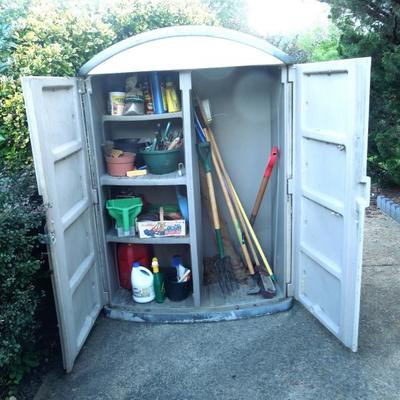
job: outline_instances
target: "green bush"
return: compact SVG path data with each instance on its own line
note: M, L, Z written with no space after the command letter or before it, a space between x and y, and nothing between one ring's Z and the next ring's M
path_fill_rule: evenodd
M12 174L3 169L0 174L0 318L0 388L6 385L18 383L25 372L37 364L37 357L35 353L36 335L39 324L36 318L42 292L35 286L42 266L39 248L39 230L42 224L43 216L43 209L40 200L36 194L36 184L34 175L30 170Z

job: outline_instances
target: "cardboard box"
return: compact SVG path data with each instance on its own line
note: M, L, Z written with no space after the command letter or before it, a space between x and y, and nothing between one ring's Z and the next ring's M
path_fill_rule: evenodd
M175 236L186 236L186 225L185 220L181 220L161 221L143 221L137 222L137 229L139 233L139 238L159 238Z

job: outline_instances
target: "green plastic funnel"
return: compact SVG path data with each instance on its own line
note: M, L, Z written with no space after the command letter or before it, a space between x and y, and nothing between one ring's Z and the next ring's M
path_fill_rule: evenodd
M141 199L136 197L131 198L111 199L106 202L106 207L111 217L115 219L117 231L120 229L117 228L122 228L124 236L130 236L131 229L134 225L136 217L141 213L143 203Z

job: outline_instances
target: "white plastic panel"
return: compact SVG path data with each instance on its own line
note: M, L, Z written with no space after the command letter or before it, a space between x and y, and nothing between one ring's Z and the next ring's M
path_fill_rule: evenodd
M126 49L112 56L91 70L88 75L106 74L130 72L153 71L182 70L257 65L271 65L284 64L281 60L263 51L245 44L226 39L206 36L178 36L149 41Z
M294 229L293 253L295 296L299 301L348 347L357 351L362 254L364 210L369 202L369 178L365 177L366 167L370 69L370 59L357 59L300 65L296 65L292 70L294 85L294 201L293 217Z
M47 78L35 77L22 80L34 159L40 192L47 207L47 228L53 238L49 246L53 271L52 279L58 317L64 364L65 369L69 372L95 321L102 307L98 260L99 254L96 244L93 206L91 198L91 187L88 166L86 143L83 127L81 101L77 86L77 78Z

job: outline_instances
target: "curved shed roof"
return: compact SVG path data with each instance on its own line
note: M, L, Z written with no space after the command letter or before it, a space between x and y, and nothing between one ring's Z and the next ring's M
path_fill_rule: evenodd
M251 35L219 27L199 26L174 26L145 32L121 41L102 51L81 67L78 75L92 75L116 73L150 71L186 70L253 65L275 65L293 63L292 58L266 41Z

